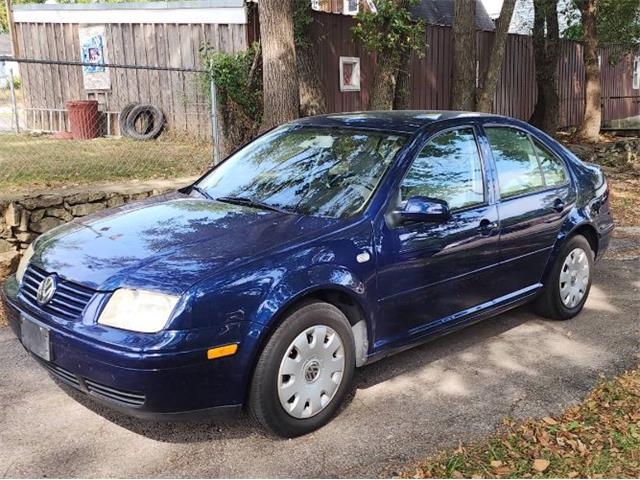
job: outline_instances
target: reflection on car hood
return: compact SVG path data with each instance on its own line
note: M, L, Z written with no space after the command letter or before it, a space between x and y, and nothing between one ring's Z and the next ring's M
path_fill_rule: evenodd
M181 292L197 281L222 269L227 269L256 258L267 251L314 236L338 220L292 215L182 196L176 193L107 211L72 222L43 235L37 243L34 261L47 271L56 273L62 277L101 290L110 290L122 285L170 292Z

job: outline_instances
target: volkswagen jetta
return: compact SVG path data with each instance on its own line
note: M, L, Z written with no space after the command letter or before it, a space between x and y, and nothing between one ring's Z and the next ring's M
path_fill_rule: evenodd
M585 164L549 136L518 120L468 112L404 112L338 114L302 119L270 131L243 148L185 189L79 219L40 236L24 255L16 275L6 280L2 294L14 332L29 352L58 379L112 407L145 418L183 418L245 406L260 423L283 436L296 436L320 427L333 416L350 390L355 368L530 301L544 317L561 320L576 316L584 306L590 289L594 260L605 252L613 226L605 177L597 166Z

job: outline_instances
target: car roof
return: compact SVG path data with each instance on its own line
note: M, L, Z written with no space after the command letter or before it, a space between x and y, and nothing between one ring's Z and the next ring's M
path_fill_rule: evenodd
M340 128L352 128L387 131L391 132L413 134L424 126L437 121L457 119L487 117L492 118L506 118L501 116L484 113L456 111L435 110L431 111L407 110L400 110L396 111L376 111L337 113L304 118L295 121L290 124L295 125Z

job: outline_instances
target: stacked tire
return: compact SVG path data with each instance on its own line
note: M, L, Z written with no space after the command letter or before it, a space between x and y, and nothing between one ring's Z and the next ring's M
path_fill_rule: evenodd
M138 140L151 140L156 138L161 134L165 121L164 113L158 108L151 104L129 103L121 111L119 117L119 126L120 132L123 137L129 137Z

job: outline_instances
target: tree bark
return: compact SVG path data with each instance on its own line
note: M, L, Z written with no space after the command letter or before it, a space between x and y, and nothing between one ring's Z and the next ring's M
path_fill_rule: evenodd
M598 53L597 49L598 45L596 15L598 4L598 0L582 0L578 4L581 13L584 36L583 47L583 59L585 67L585 104L584 117L581 125L578 131L578 136L587 141L594 142L598 142L602 118L601 99L600 68L598 60Z
M396 87L396 77L399 66L399 59L397 55L393 54L388 56L378 55L378 56L372 89L369 101L369 110L392 110Z
M407 110L410 106L410 66L411 52L404 52L402 56L396 79L395 96L394 95L393 108L395 110Z
M475 109L476 71L476 4L475 0L454 0L453 41L454 46L452 76L451 106L452 110L466 110L471 111Z
M299 48L296 53L299 82L300 112L302 116L309 116L318 115L326 113L326 99L324 90L320 81L319 63L312 45Z
M557 13L558 0L534 0L534 12L533 43L535 60L537 91L538 95L534 111L530 119L530 123L550 134L554 134L559 127L559 100L557 86L558 75L559 31Z
M510 24L512 18L516 0L505 0L501 8L500 16L496 23L496 30L492 47L489 65L484 75L481 87L478 92L476 110L486 112L492 112L493 108L493 100L497 86L497 80L502 68Z
M259 0L258 5L262 51L263 57L263 83L264 105L261 132L276 126L299 117L299 90L294 39L293 8L292 0Z

